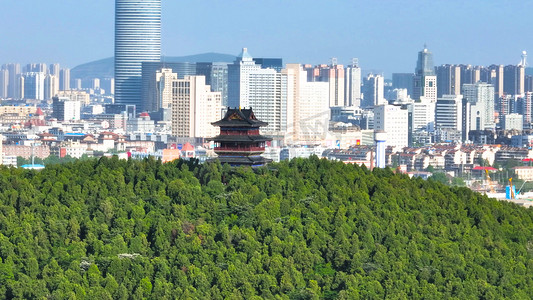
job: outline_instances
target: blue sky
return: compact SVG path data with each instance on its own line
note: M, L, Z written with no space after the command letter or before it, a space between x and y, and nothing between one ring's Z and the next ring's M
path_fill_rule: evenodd
M388 74L395 72L413 72L418 52L425 43L434 54L435 64L453 63L488 64L517 64L522 50L533 51L531 32L533 28L533 1L456 1L425 1L273 0L163 0L163 55L177 56L211 52L238 54L241 47L247 47L252 55L258 57L282 57L285 63L328 63L331 57L337 57L339 63L345 64L357 56L363 69L381 70ZM113 55L114 0L0 0L0 63L58 62L69 67Z

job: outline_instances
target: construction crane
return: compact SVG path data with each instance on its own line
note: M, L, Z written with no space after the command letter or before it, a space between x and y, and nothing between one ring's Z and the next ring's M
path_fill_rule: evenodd
M512 182L512 178L513 177L509 178L509 189L510 199L516 199L515 188L514 190Z
M512 178L509 178L509 188L506 199L518 199L516 198L520 195L521 191L525 184L529 180L524 181L518 191L515 190L517 189L513 186L512 182Z
M489 171L488 169L485 169L486 175L486 185L488 186L489 190L491 193L495 193L494 186L493 187L492 182L490 178Z

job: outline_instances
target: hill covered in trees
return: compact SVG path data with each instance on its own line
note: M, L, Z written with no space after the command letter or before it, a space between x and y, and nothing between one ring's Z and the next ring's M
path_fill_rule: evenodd
M0 298L99 299L367 299L529 299L533 293L533 210L486 198L465 188L449 188L435 181L411 180L404 175L396 175L388 169L369 172L366 168L313 158L297 159L254 170L247 168L232 169L226 166L179 161L163 164L153 160L131 161L104 158L50 166L40 172L0 168Z

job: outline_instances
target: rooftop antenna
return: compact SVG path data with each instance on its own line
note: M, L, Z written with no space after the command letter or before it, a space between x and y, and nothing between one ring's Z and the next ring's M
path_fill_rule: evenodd
M352 66L354 67L358 67L358 58L352 58Z
M331 64L332 66L336 66L337 64L337 58L336 57L332 57L331 60Z

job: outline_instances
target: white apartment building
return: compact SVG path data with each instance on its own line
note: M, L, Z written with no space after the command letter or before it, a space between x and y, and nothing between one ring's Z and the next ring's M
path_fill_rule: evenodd
M157 98L156 111L160 108L171 108L172 100L172 82L178 79L178 74L172 72L172 69L168 68L164 68L156 72L157 92Z
M292 82L293 99L292 105L288 105L287 114L287 129L286 142L298 144L302 143L321 141L325 139L327 135L330 117L329 100L330 95L329 90L330 86L328 82L311 82L307 81L307 73L300 64L287 64L285 69L281 72L288 75L288 82ZM289 95L288 100L292 97Z
M228 65L228 107L250 107L249 98L249 72L261 70L261 66L255 63L252 56L248 52L247 48L243 48L241 53L233 64ZM254 113L257 113L255 109L254 107Z
M470 115L471 124L470 128L473 130L495 129L494 114L495 110L494 99L494 85L480 82L479 82L474 84L463 84L462 91L463 96L471 105L471 117Z
M60 97L66 97L70 99L71 100L76 100L80 102L82 106L86 106L90 104L90 95L86 91L76 90L61 90L57 92L57 96Z
M374 107L374 131L382 131L386 132L387 138L386 143L385 141L386 146L391 146L401 148L408 146L409 123L408 116L408 110L400 106L384 104L386 105L379 105Z
M210 86L205 84L205 76L185 76L185 79L177 79L172 82L172 118L171 123L172 131L172 135L180 137L204 137L204 138L216 136L220 129L210 124L217 121L221 118L222 107L221 106L221 92L210 92Z

